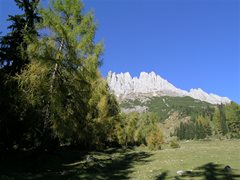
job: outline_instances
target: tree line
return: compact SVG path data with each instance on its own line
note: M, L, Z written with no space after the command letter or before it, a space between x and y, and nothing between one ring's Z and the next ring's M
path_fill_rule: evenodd
M186 122L181 122L179 126L175 129L175 132L171 135L173 136L177 136L180 140L187 139L203 139L207 137L214 136L218 138L224 137L224 136L228 138L240 138L240 106L237 104L233 102L229 103L231 104L223 105L217 105L212 113L209 114L199 115L193 118L192 121Z

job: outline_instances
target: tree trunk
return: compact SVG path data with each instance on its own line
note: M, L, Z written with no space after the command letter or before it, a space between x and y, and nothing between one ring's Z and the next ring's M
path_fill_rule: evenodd
M54 81L56 77L57 69L58 71L58 65L59 67L58 63L55 63L54 69L52 75L50 84L49 95L49 99L47 101L45 114L43 128L43 148L46 148L48 144L49 137L48 136L50 133L50 106L51 102L50 102L52 97L54 85ZM61 51L63 46L63 40L62 40L58 51ZM57 58L58 60L58 57Z

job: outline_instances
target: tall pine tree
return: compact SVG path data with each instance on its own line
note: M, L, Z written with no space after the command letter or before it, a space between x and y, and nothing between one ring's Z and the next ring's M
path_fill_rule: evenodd
M10 15L8 20L12 24L7 28L11 31L6 35L0 38L0 44L0 99L0 146L2 146L4 150L8 149L12 149L13 145L19 146L24 140L24 134L29 128L28 123L22 120L24 112L22 102L20 98L20 92L18 88L18 82L14 79L17 73L21 73L22 69L30 62L26 54L27 44L24 39L25 34L28 34L33 37L37 37L37 33L35 27L35 22L39 22L40 18L37 11L38 0L15 0L17 6L22 10L23 14L17 15Z

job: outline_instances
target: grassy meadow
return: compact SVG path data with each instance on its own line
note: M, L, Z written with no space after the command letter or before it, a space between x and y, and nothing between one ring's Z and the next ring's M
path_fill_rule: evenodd
M9 157L6 156L1 158L0 171L0 178L12 180L17 179L101 179L171 179L178 174L175 173L180 170L193 170L204 165L205 171L200 173L201 170L198 171L201 177L192 179L202 179L203 174L208 174L221 172L224 166L229 165L233 170L234 174L240 175L240 140L215 140L213 141L181 141L180 144L181 147L176 149L171 148L168 144L164 144L162 150L154 151L149 151L146 147L142 147L123 149L110 149L100 152L82 152L70 150L62 150L50 153L41 153L37 154L37 152L16 154L12 155ZM177 177L180 179L185 177ZM189 179L189 177L184 178Z
M147 160L150 162L141 166L136 164L134 167L134 172L131 177L137 179L141 176L141 179L153 179L160 173L168 172L168 175L173 176L178 175L175 173L179 170L192 170L196 168L211 162L215 164L228 165L234 169L239 172L240 168L240 141L228 141L183 141L179 143L181 147L176 149L172 149L168 147L160 151L155 151Z

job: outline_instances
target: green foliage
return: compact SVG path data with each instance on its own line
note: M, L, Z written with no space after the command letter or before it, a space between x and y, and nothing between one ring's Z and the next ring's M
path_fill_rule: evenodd
M142 104L142 103L139 99L135 99L133 100L129 100L121 102L120 106L123 108L131 108L135 106L144 105L146 104Z
M230 136L230 137L235 138L240 138L240 106L237 104L233 102L231 102L231 104L226 105L224 108L225 117L228 125Z
M212 130L210 125L210 121L208 117L205 117L200 115L200 116L197 117L195 121L183 122L185 123L181 122L179 127L176 128L174 133L173 135L177 136L180 140L187 139L187 140L194 139L203 139L207 137L212 135Z
M177 136L180 140L187 139L194 139L196 134L195 130L195 126L193 122L185 123L181 122L179 126L179 127L176 128L174 133L173 135Z
M22 71L30 61L26 54L28 43L24 41L25 34L28 34L34 38L36 38L37 34L36 29L34 23L40 20L39 14L37 13L37 9L38 1L34 0L15 0L18 7L22 10L22 14L14 15L9 15L9 18L7 20L11 22L11 25L7 28L11 31L6 35L0 38L0 44L0 105L0 149L2 148L5 150L11 150L13 146L17 149L21 149L23 147L28 148L34 144L36 144L37 138L39 134L37 130L40 124L35 122L37 112L26 104L26 103L22 98L22 92L18 87L18 83L15 78L17 73L21 73ZM36 141L31 141L34 136ZM34 127L30 126L34 124Z
M134 112L127 114L123 114L121 118L121 122L117 125L116 131L118 139L119 144L123 146L136 145L142 145L143 144L147 146L151 149L160 149L163 142L163 136L159 127L158 120L156 114L150 113L142 113L142 114L135 112Z
M117 140L115 132L116 125L119 119L119 115L120 111L119 107L114 95L109 93L108 87L106 81L103 79L99 79L99 82L95 84L96 86L93 91L92 98L91 96L90 103L90 110L88 114L89 121L91 125L88 130L92 132L92 134L87 133L87 135L92 137L91 140L91 146L93 147L102 148L107 144L116 142Z
M227 134L229 130L228 131L228 127L225 114L223 105L220 105L216 107L215 110L213 117L213 121L215 130L215 134L222 135L223 135L223 136Z
M119 123L117 124L116 125L116 131L117 137L119 144L123 146L134 145L136 144L135 137L136 129L138 128L137 125L137 124L139 120L139 114L134 112L133 113L125 114L121 114Z
M17 79L24 94L24 98L29 104L40 112L43 124L42 129L42 146L46 146L49 140L53 137L57 139L62 143L80 146L83 148L99 148L104 147L105 143L114 141L114 135L115 121L119 111L118 104L114 96L110 93L106 82L101 76L98 68L101 63L101 58L103 47L101 43L95 43L94 39L96 28L92 12L85 14L83 12L83 3L79 0L56 0L51 2L49 8L39 10L42 20L38 25L38 32L48 32L42 35L37 39L33 39L31 36L25 35L25 41L29 43L27 50L27 54L31 62L22 73L18 75Z
M39 109L42 113L44 124L42 132L50 131L50 127L53 131L55 136L62 140L68 139L75 135L76 131L79 131L79 123L77 123L76 118L77 117L83 121L87 114L87 107L82 105L88 103L90 87L90 83L84 78L83 67L80 71L76 68L81 68L80 57L78 54L79 49L75 48L78 44L77 34L72 33L75 29L70 30L67 26L72 27L79 25L78 19L81 18L80 13L78 18L73 19L76 12L79 11L80 5L69 7L66 2L54 1L52 5L51 9L42 9L40 12L43 20L38 24L39 30L46 29L50 34L33 40L31 36L25 36L26 40L29 44L27 51L29 59L31 59L31 62L23 73L18 76L18 79L27 101L33 106ZM80 138L76 135L74 141ZM45 139L47 138L44 132ZM79 101L72 101L75 99Z
M15 0L15 1L17 5L23 12L23 14L15 15L9 15L8 21L12 23L8 28L10 31L7 35L2 37L0 40L0 65L1 69L0 70L8 75L13 76L17 73L20 73L24 66L28 64L29 60L26 54L26 49L28 44L24 41L24 38L25 34L28 34L34 38L36 38L37 34L35 26L35 23L40 21L40 18L38 12L37 14L37 9L38 1L34 0Z
M214 134L215 135L222 137L220 136L225 136L233 138L239 138L240 122L239 104L233 103L225 105L220 105L216 106L214 112L208 116L204 116L200 115L196 117L194 121L190 122L184 123L181 122L179 127L177 128L176 129L173 135L175 135L180 139L203 139Z
M136 141L140 143L140 144L144 144L147 145L146 139L148 135L152 132L160 131L159 127L158 122L159 121L157 115L153 113L147 112L141 114L139 119L138 126L135 136Z
M199 139L203 139L207 137L208 136L212 135L212 130L210 125L210 121L207 117L199 116L198 116L196 120L196 124L195 122L196 128L196 138Z
M221 132L220 116L220 112L219 108L215 108L215 110L213 116L214 131L215 134L220 134Z

